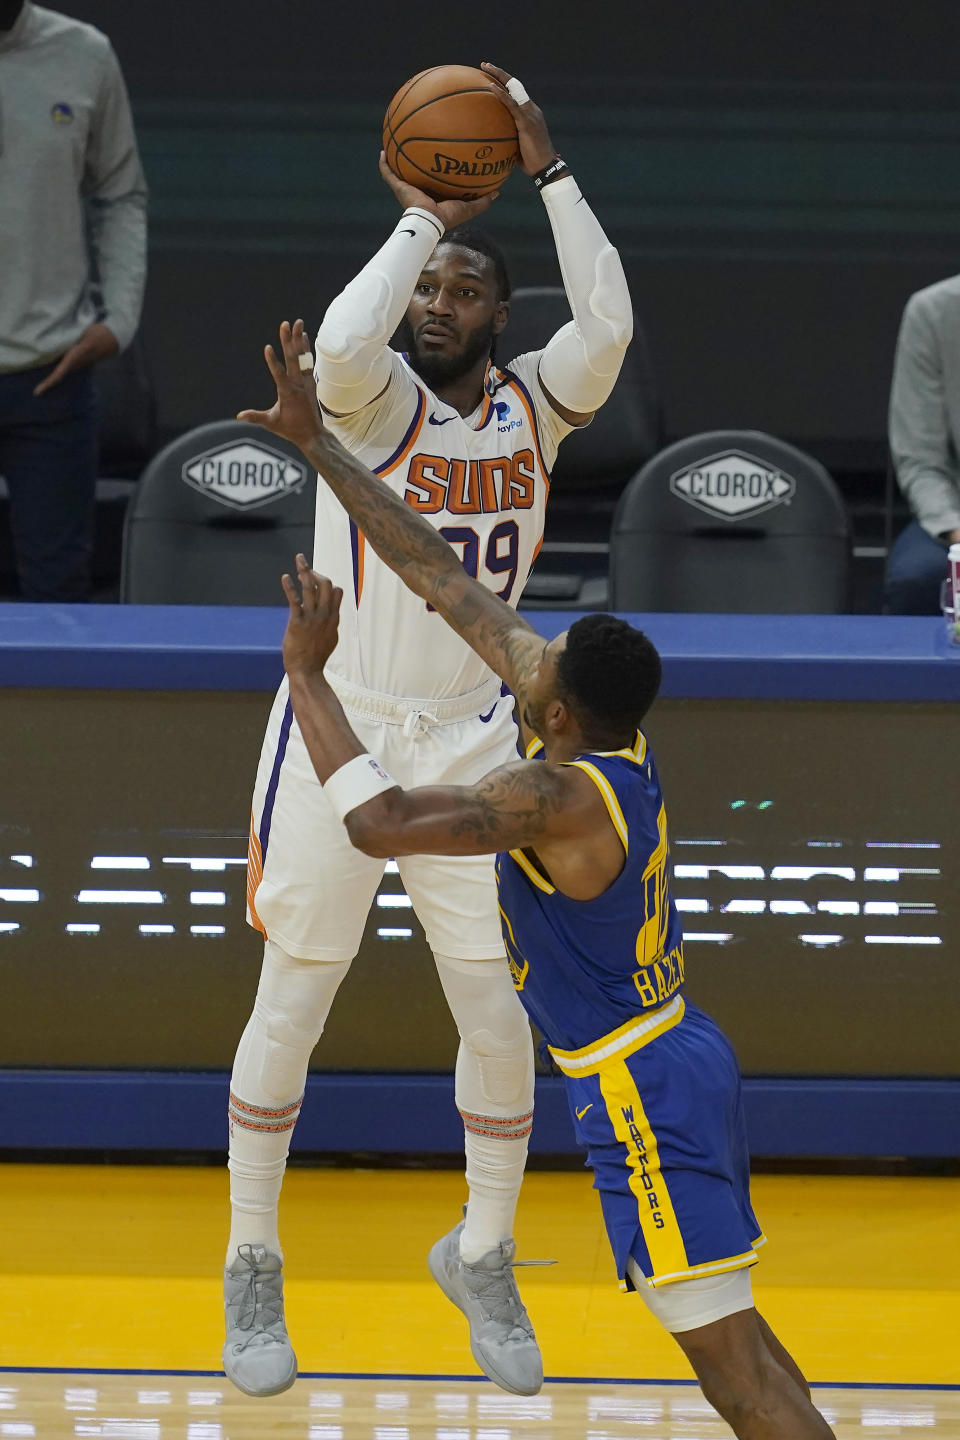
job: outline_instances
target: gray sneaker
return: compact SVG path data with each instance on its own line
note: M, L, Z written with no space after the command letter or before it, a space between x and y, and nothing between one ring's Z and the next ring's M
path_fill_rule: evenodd
M292 1386L297 1374L297 1361L287 1334L284 1317L282 1261L263 1246L240 1245L235 1258L224 1271L224 1296L226 1335L222 1358L226 1377L242 1391L251 1396L264 1397L279 1394Z
M502 1389L518 1395L534 1395L540 1390L543 1380L542 1360L533 1329L519 1294L513 1272L515 1245L512 1240L502 1242L474 1264L467 1265L460 1258L459 1246L463 1226L462 1221L432 1247L428 1259L430 1272L445 1294L466 1316L469 1322L471 1351L480 1369Z

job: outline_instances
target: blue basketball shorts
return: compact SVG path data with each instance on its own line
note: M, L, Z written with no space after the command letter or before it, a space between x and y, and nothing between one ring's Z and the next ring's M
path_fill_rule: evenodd
M626 1272L630 1256L652 1287L753 1265L764 1239L749 1200L749 1158L738 1065L731 1045L712 1019L679 996L664 1009L663 1024L648 1028L638 1047L617 1046L618 1037L629 1032L629 1025L577 1052L552 1052L565 1074L568 1098L579 1143L586 1147L622 1289L634 1288Z

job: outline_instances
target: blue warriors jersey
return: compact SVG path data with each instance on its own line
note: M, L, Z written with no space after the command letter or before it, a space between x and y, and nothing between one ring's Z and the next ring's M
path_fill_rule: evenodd
M532 856L520 850L499 855L497 865L499 900L504 938L513 978L523 1005L553 1050L578 1050L675 1002L671 1012L680 1010L684 973L682 928L669 888L667 821L656 768L644 737L638 732L634 747L614 752L587 752L569 763L583 770L597 786L626 852L622 873L604 893L590 901L576 901L558 892Z
M593 901L574 901L558 892L532 855L518 850L498 856L499 899L506 950L521 1002L544 1036L563 1075L576 1136L587 1151L621 1285L631 1287L638 1273L653 1287L752 1266L763 1239L750 1202L748 1149L736 1059L728 1041L710 1018L685 1001L682 929L669 887L666 815L656 770L642 734L632 748L610 753L585 753L570 763L582 769L597 786L626 852L623 870L611 886Z

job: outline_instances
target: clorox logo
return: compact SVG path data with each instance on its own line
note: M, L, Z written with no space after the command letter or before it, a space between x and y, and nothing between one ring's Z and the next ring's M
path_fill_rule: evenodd
M759 514L782 503L788 503L797 488L793 477L753 456L736 451L710 456L670 476L669 485L671 492L688 503L710 514L729 520L742 519Z
M303 464L262 444L246 441L232 443L210 450L183 463L181 474L184 482L216 501L232 508L247 510L263 506L301 489L307 478L307 469Z

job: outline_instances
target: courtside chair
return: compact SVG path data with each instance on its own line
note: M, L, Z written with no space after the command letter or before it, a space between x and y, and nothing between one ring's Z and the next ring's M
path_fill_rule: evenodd
M124 532L120 602L142 604L285 605L279 576L292 571L296 552L312 555L316 478L297 448L256 426L231 420L211 423L192 430L162 449L147 466L128 508Z
M757 430L720 430L699 434L671 445L649 460L627 485L616 509L611 534L610 609L624 611L763 613L842 613L848 609L851 555L849 519L837 485L819 462L790 444Z
M634 336L612 394L588 427L570 434L562 443L552 472L544 545L535 570L523 592L521 608L593 608L605 598L610 523L619 493L641 464L658 450L663 440L662 407L643 327L634 314ZM497 359L505 365L515 356L544 347L555 332L571 320L569 305L562 287L518 288L512 295L509 324L498 342Z

